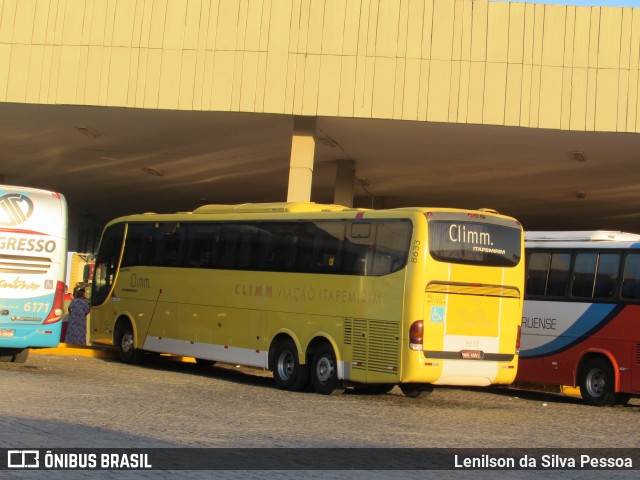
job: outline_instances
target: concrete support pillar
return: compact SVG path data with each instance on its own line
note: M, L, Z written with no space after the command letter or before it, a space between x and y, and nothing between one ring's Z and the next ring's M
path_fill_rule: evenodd
M315 142L316 117L312 117L294 116L294 122L290 162L287 202L306 202L310 201L314 162Z
M355 162L352 160L338 160L337 162L335 186L334 197L334 204L347 206L348 207L353 207L355 173Z

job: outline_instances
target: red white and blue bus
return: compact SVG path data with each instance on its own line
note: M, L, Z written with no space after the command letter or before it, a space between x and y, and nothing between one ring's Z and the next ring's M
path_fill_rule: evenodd
M67 207L64 197L60 193L24 187L0 185L0 361L24 362L29 355L29 348L54 347L59 345L63 310L64 285L67 250Z
M572 232L525 232L526 264L526 285L519 367L516 379L517 384L541 384L579 387L583 400L589 405L604 406L626 403L630 397L640 395L640 235L607 231L576 231Z

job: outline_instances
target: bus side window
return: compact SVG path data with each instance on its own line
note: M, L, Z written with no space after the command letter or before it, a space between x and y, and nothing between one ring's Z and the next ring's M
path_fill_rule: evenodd
M296 238L298 234L299 223L289 222L281 222L279 223L270 223L260 225L264 230L267 237L263 237L261 241L268 241L268 245L263 246L261 255L265 255L264 262L264 269L270 271L293 271L296 260Z
M596 266L597 262L597 253L577 253L576 258L572 288L572 297L590 298L593 297Z
M250 224L240 225L239 244L239 250L236 265L237 268L243 270L259 270L258 254L259 254L258 248L259 237L258 239L259 232L255 225Z
M374 248L376 225L369 222L354 222L349 225L344 243L343 264L343 273L355 275L370 275L373 263Z
M319 221L313 223L314 228L312 244L311 260L311 264L306 266L310 272L323 273L339 273L341 268L342 245L344 240L345 232L345 222L339 221Z
M130 224L128 227L123 256L121 263L121 268L132 266L146 266L151 263L152 247L154 231L154 225L149 223L142 223L140 224Z
M222 232L222 241L223 243L220 267L224 269L231 269L236 268L237 262L236 257L239 241L240 232L237 225L231 224L224 224Z
M375 254L373 260L372 275L383 275L395 272L405 267L407 261L412 230L412 224L408 221L385 221L377 224L375 246Z
M620 261L620 254L607 254L601 253L599 256L595 287L594 292L594 298L598 298L605 299L615 297Z
M539 253L531 253L528 258L526 285L526 294L531 295L544 295L546 291L546 286L549 266L550 256L548 252L543 252Z
M390 269L391 273L399 270L407 266L413 231L413 225L411 221L401 221L398 225L394 225L393 232L393 247L394 253L392 256Z
M252 262L252 269L260 271L271 270L269 263L269 257L272 250L272 236L270 232L262 228L258 225L257 232L254 239L254 250Z
M185 254L185 265L189 267L200 268L213 268L217 265L218 259L218 244L220 233L220 226L216 224L191 224L187 223L181 228L185 229L185 241L187 246Z
M547 283L546 296L562 297L566 296L567 291L570 279L571 254L567 253L553 253L551 256L551 263Z
M640 300L640 254L630 254L626 256L624 263L622 290L622 297L626 299Z
M155 227L153 243L155 251L153 256L152 265L157 266L178 266L181 241L180 240L180 226L178 222L156 223Z

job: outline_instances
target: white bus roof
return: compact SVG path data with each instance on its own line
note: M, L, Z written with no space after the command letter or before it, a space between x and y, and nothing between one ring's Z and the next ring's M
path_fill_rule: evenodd
M636 234L614 231L597 230L595 231L525 231L525 241L530 242L534 241L555 242L574 242L578 241L587 242L591 241L595 242L602 241L640 241L640 235Z

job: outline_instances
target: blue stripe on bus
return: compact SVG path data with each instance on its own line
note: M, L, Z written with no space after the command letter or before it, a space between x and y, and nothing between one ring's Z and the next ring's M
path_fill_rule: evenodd
M530 358L544 356L559 353L573 346L603 327L607 324L622 310L623 306L612 304L592 304L567 330L553 340L545 344L519 353L522 358Z

